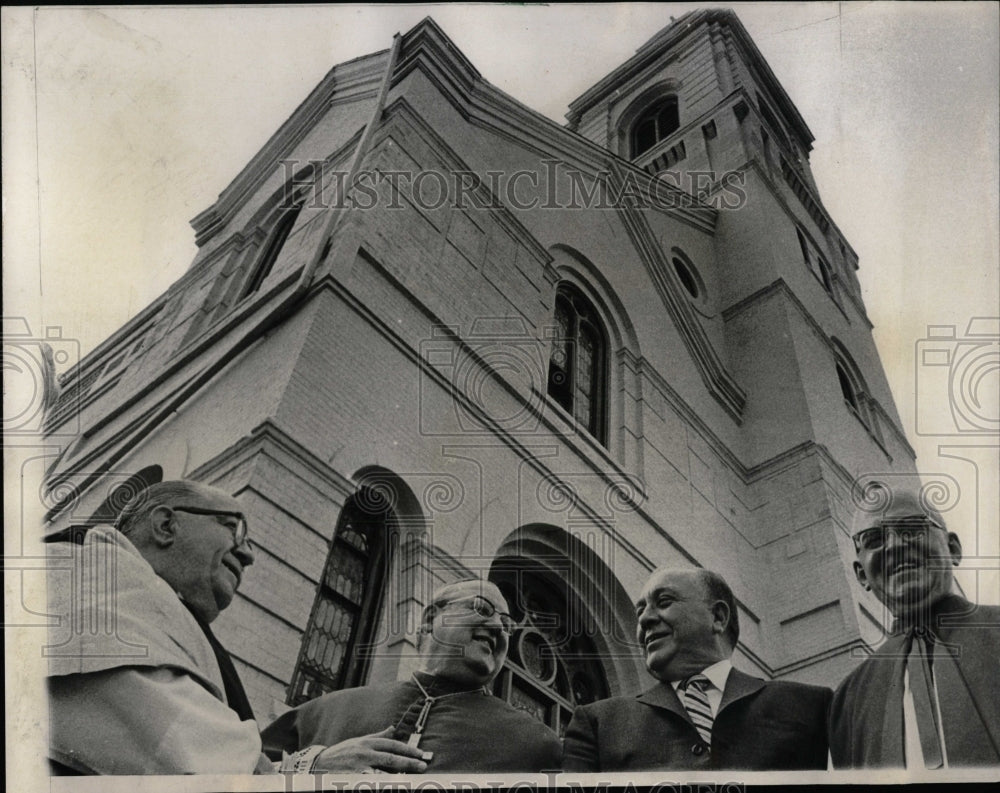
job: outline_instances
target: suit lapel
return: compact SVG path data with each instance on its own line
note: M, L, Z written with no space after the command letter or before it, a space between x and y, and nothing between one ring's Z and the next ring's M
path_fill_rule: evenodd
M728 677L716 718L731 704L754 694L764 687L765 681L743 673L733 668Z
M947 634L953 641L935 643L933 673L936 684L949 762L955 765L995 765L1000 758L1000 726L995 715L998 711L996 699L991 697L976 697L973 692L987 692L995 689L996 683L987 666L977 673L975 663L967 661L967 668L963 669L961 662L963 658L975 658L978 649L976 641L988 639L988 632L972 629L960 637L950 630Z
M667 683L661 683L637 696L638 701L648 705L670 711L694 726L691 722L686 709L679 699L671 684Z
M881 730L874 733L871 741L863 746L864 765L876 765L905 766L902 702L904 685L903 676L909 645L909 638L905 634L892 636L880 647L875 657L880 657L880 663L872 670L877 672L873 679L872 692L868 706L872 711L873 724L881 716Z
M720 713L729 705L744 698L752 695L764 687L765 681L743 673L733 668L730 672L718 711ZM661 683L636 697L639 701L651 706L666 709L691 722L688 713L671 685L667 683Z

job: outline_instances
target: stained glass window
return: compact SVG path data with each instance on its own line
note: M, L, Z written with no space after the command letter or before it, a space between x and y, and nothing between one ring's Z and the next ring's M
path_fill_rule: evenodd
M576 419L578 423L604 444L606 440L605 417L605 356L606 346L597 313L589 302L573 288L564 284L557 291L554 317L555 331L549 365L548 394Z
M576 706L606 698L609 694L605 673L592 639L594 624L583 612L580 604L567 597L565 583L546 573L508 567L490 576L506 598L517 627L511 638L507 662L494 684L494 693L515 707L542 721L562 735Z
M362 648L371 642L391 558L389 536L395 529L395 521L391 511L374 491L369 491L361 498L350 498L342 511L303 639L298 662L289 689L287 704L297 705L324 693L362 684L367 674L368 659Z

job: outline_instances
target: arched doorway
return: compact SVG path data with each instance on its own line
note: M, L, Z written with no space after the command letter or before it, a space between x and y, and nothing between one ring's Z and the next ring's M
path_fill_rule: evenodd
M606 674L593 638L594 622L581 601L574 596L563 579L529 559L511 558L497 561L489 577L500 589L507 600L517 627L511 639L507 662L494 684L494 693L517 709L525 711L562 735L576 706L606 698L610 693Z

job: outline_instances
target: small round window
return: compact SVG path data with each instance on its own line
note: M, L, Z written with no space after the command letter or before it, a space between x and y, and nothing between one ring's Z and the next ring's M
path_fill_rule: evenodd
M699 285L700 280L697 275L690 266L678 257L674 256L672 260L674 268L681 282L691 297L697 299L701 297L701 289Z

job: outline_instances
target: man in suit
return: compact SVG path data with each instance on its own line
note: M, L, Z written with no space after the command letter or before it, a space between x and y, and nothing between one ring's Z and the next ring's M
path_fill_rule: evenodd
M940 514L920 498L918 489L894 489L882 483L869 483L865 491L870 501L859 512L853 537L857 558L852 567L863 588L870 590L895 618L890 634L878 651L844 680L835 693L830 722L831 755L835 768L896 767L932 769L954 766L1000 766L1000 606L976 606L954 591L953 569L963 558L959 537L947 530Z
M583 706L576 710L565 734L563 764L566 771L601 772L627 770L679 769L694 770L737 769L769 770L826 769L827 761L826 713L832 692L825 688L790 682L768 682L734 670L730 660L739 636L736 602L730 588L718 574L704 570L657 569L648 579L636 604L638 622L637 637L645 651L647 668L659 683L636 697L617 697Z
M537 772L559 768L560 740L546 725L492 695L489 688L503 667L514 625L504 596L493 583L476 579L457 582L438 588L424 610L417 642L419 667L408 680L341 690L316 698L282 715L262 732L265 751L277 759L290 752L297 752L302 763L311 751L317 754L309 770L316 772L340 770L368 773L406 771L398 765L405 751L422 758L418 772L441 773ZM377 739L379 754L361 756L355 750L358 739Z

